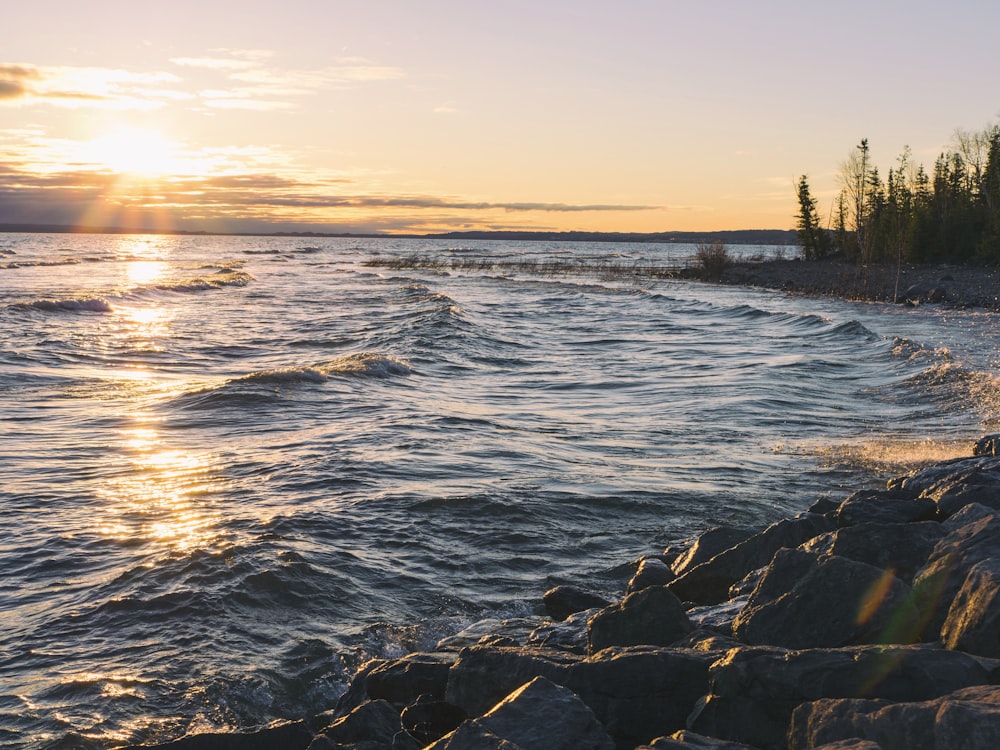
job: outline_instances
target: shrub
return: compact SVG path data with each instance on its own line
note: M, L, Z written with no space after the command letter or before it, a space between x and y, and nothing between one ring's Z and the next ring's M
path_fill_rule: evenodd
M697 247L695 258L697 267L704 277L716 279L720 278L724 271L732 262L725 245L720 241L714 241L710 243L700 243Z

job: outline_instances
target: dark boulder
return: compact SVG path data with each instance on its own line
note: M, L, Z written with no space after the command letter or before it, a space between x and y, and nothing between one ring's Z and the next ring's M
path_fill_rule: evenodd
M170 742L154 745L130 746L119 750L272 750L277 747L293 750L306 750L313 739L313 733L306 727L305 722L300 721L272 726L255 732L241 733L205 733L192 735Z
M786 519L773 524L763 531L716 555L709 560L689 569L667 586L680 598L698 604L716 604L726 599L731 586L752 571L768 565L776 552L783 547L794 548L820 534L833 530L836 526L832 520L824 516L806 513L791 519Z
M890 481L889 488L896 488L932 499L937 504L938 518L942 520L952 515L966 505L975 502L1000 510L1000 458L993 455L947 461Z
M418 750L420 746L415 740L405 737L398 712L391 704L384 700L368 701L358 707L326 728L316 736L309 746L310 750L330 750L346 746L356 746L368 743L377 747L407 747Z
M642 645L667 646L683 637L694 629L685 612L682 602L663 585L643 589L626 597L621 603L603 608L588 620L588 653L592 655L607 647Z
M932 499L924 497L915 497L905 492L885 490L862 490L854 493L842 502L836 510L836 519L838 527L845 527L868 523L905 523L936 520L937 506Z
M405 731L419 743L421 747L434 742L455 730L469 716L457 706L423 695L405 708L400 715L400 721Z
M529 635L526 642L530 646L540 646L565 650L582 655L587 654L588 630L588 620L600 611L599 609L589 609L571 615L561 622L547 622L535 628Z
M555 621L561 621L574 614L589 609L606 607L610 603L607 599L595 593L571 586L564 585L551 588L543 594L543 601L547 615Z
M975 564L969 571L962 586L953 601L941 630L941 637L946 647L985 657L1000 658L1000 557L994 557Z
M924 640L934 640L938 638L952 603L972 568L978 563L993 557L1000 557L1000 515L986 517L951 531L936 545L925 566L918 571L913 582L918 608L927 618L924 633Z
M678 557L671 566L675 575L678 576L747 539L755 532L751 529L742 527L718 526L709 529L702 533L689 548Z
M833 746L837 742L846 742L855 737L876 743L883 750L991 750L1000 747L1000 686L982 686L962 689L948 695L928 701L892 703L884 700L823 700L801 704L793 713L788 734L788 750Z
M464 721L454 732L427 747L423 750L525 750L518 745L491 732L475 720Z
M589 707L573 692L542 677L537 677L516 690L476 721L492 734L512 742L525 750L613 750L614 743Z
M643 745L635 750L756 750L750 746L740 743L704 736L688 730L680 730L667 737L657 738L647 745Z
M538 676L543 676L577 694L591 709L618 745L629 748L685 727L685 722L695 703L708 689L708 668L714 655L683 649L633 647L605 649L593 657L581 658L569 654L543 649L517 648L473 648L464 650L450 672L446 699L473 716L481 714L519 686Z
M973 455L977 457L983 456L990 457L1000 455L1000 434L991 434L980 439L974 444Z
M879 568L893 571L896 576L905 582L912 581L914 575L927 561L934 547L945 534L939 523L931 521L906 523L863 523L844 528L818 536L802 545L803 550L820 554L836 555Z
M908 626L918 620L909 587L887 571L839 556L814 554L800 550L781 550L777 554L746 605L733 624L733 633L738 640L754 645L771 645L789 648L817 648L869 643L911 643L916 635Z
M642 558L636 572L629 581L626 588L626 593L631 593L654 586L663 586L676 577L671 568L660 557Z
M792 712L799 704L824 698L851 698L882 699L898 702L930 700L966 687L989 683L989 672L974 657L958 652L923 646L856 646L839 649L815 649L799 651L760 647L734 650L713 664L710 670L711 690L692 715L688 727L701 734L742 742L769 750L783 749Z

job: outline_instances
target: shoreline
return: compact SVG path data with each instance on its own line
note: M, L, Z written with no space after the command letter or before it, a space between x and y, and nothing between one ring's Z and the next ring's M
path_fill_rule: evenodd
M632 578L612 602L587 589L585 581L548 590L540 600L549 620L529 629L524 622L479 623L425 651L363 664L336 705L323 714L250 733L195 735L154 747L173 750L287 748L291 750L575 750L680 750L687 747L726 750L947 750L1000 748L1000 435L980 439L971 457L953 459L889 479L884 489L858 491L841 500L822 497L806 511L763 528L716 527L636 561Z
M757 262L736 262L729 265L715 283L765 288L805 295L838 297L848 300L916 305L931 303L954 308L979 308L995 311L1000 310L1000 270L994 268L944 265L860 265L837 260L808 261L794 259ZM684 275L691 278L699 277L696 270Z

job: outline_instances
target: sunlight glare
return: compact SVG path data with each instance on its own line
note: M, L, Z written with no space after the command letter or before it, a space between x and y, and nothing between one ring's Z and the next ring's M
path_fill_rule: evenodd
M150 177L171 175L186 171L186 165L179 155L177 145L155 132L138 128L122 128L87 142L81 148L81 155L85 161L115 172Z

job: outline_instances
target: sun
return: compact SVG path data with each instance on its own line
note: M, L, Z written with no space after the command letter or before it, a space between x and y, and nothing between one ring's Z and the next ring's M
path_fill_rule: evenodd
M179 153L179 145L171 141L154 131L137 128L120 128L83 144L80 155L84 161L98 167L119 173L145 177L160 177L185 172L187 166Z

